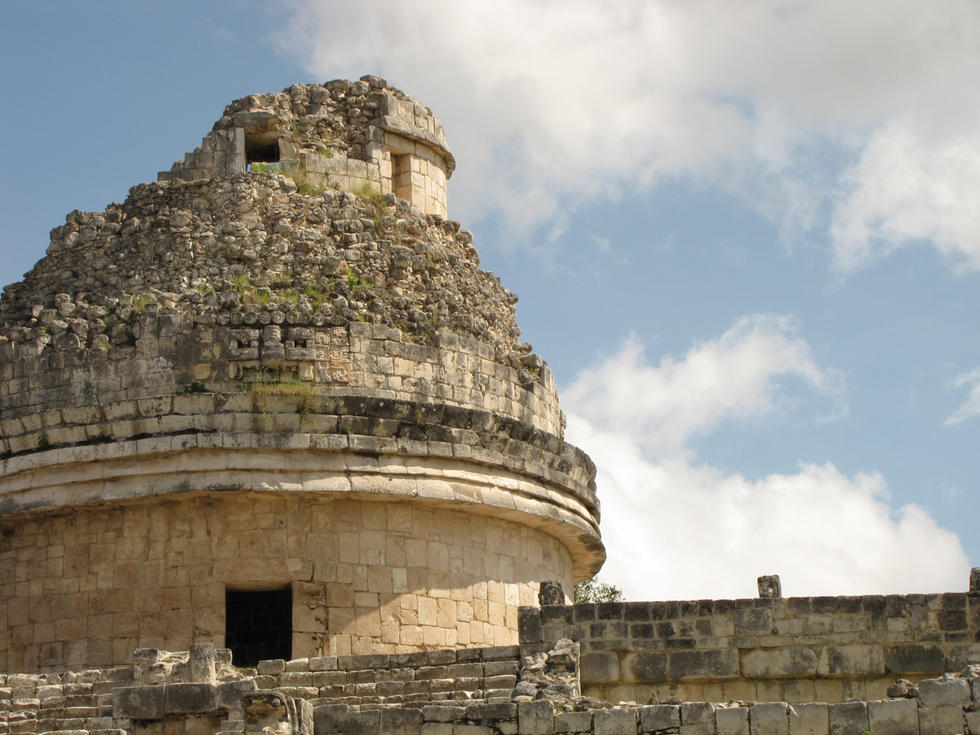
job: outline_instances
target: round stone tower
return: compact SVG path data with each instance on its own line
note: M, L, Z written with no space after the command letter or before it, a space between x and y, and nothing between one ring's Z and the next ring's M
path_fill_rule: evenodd
M265 658L408 652L435 648L516 643L518 606L535 605L538 582L557 579L565 588L593 574L603 562L592 462L562 439L563 421L549 368L520 341L512 294L479 266L471 235L446 218L445 182L455 166L440 125L428 109L374 76L247 97L231 104L199 147L154 183L135 186L125 202L96 213L73 212L53 232L47 254L21 282L5 288L0 308L0 616L9 634L0 638L0 670L45 670L126 663L137 646L180 650L199 640L231 648L239 665Z

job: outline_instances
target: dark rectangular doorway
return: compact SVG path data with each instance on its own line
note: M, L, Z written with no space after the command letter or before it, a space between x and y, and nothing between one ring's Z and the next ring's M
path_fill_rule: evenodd
M225 646L232 651L232 663L237 666L255 666L260 660L279 659L290 660L292 656L292 592L290 586L278 589L248 590L225 588L225 617L226 623Z

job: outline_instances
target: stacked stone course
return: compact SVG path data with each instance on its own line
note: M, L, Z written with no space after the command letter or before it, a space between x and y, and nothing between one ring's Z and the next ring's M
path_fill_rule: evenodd
M584 693L605 699L644 701L651 697L727 701L731 699L809 701L881 698L896 676L915 678L958 670L980 659L980 590L968 593L927 594L850 597L816 597L609 603L568 606L551 606L522 610L521 643L541 645L565 636L581 643L583 651L582 676Z
M316 701L316 705L346 705L355 709L404 704L466 702L476 700L509 702L519 674L519 646L491 646L479 648L447 649L407 654L325 657L287 661L261 661L257 669L256 685L261 689L273 689L286 695Z
M228 652L195 645L189 654L169 654L144 648L136 652L134 665L107 670L45 675L6 675L0 683L0 701L5 707L0 728L9 733L55 732L76 735L190 735L277 732L287 735L331 735L335 733L381 733L401 735L551 735L561 733L588 733L592 735L667 734L702 735L947 735L980 733L980 667L968 667L962 674L926 679L893 698L826 703L732 701L726 704L698 701L641 705L604 703L580 697L566 686L556 695L535 675L528 679L537 647L520 646L435 651L397 656L320 657L311 659L262 661L257 672L230 668ZM565 654L571 641L558 642L544 659L545 678L562 678L578 660ZM544 696L526 696L524 685L534 682ZM513 685L495 690L489 684Z

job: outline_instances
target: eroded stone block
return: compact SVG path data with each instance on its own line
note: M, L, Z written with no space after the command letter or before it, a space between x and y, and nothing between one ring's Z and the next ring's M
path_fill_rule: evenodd
M941 705L929 707L921 705L918 710L919 724L919 735L957 735L963 731L965 726L964 712L961 705Z
M634 735L637 731L637 713L635 708L628 708L624 709L600 710L593 712L593 735Z
M888 672L898 674L942 672L946 661L943 652L938 646L918 645L897 645L887 647L885 654L885 667Z
M659 683L667 680L667 655L663 653L632 653L626 655L623 661L624 677L626 681L648 682Z
M591 652L581 656L581 680L590 683L611 683L620 681L620 668L618 655L613 652Z
M821 675L840 676L865 675L878 675L884 673L884 663L881 647L874 645L842 645L840 646L825 646L821 653L818 664L817 673Z
M866 735L869 728L867 706L866 702L843 702L828 705L829 715L829 731L835 735Z
M650 705L639 708L640 730L643 732L656 732L680 727L680 705Z
M322 705L315 707L313 711L314 731L319 735L323 735L329 733L340 733L346 731L348 723L348 715L349 709L347 705L343 704L337 705Z
M681 680L718 679L737 678L739 674L738 653L736 649L714 649L671 652L668 656L670 677L674 679Z
M805 647L786 647L771 649L754 649L740 655L740 668L742 675L748 678L795 678L812 676L816 674L818 660L812 649Z
M117 688L113 690L113 711L116 716L133 719L159 719L165 714L165 687L161 685Z
M689 702L681 705L681 720L680 735L713 735L715 727L715 720L714 707L711 703L703 702Z
M869 726L873 735L917 735L919 731L918 716L918 707L915 699L893 699L881 701L872 701L868 703Z
M745 707L724 707L715 709L716 727L716 731L717 735L748 735L749 731L749 710Z
M237 708L240 704L242 696L257 689L257 685L254 679L243 679L220 683L217 687L218 693L218 703L221 707L230 708Z
M218 690L216 686L208 684L190 683L176 683L165 685L165 707L167 713L181 713L210 712L218 709Z
M589 732L592 727L592 712L586 711L581 712L563 712L555 714L554 727L555 733L570 733Z
M744 608L736 610L735 615L735 631L737 635L747 635L771 633L773 625L771 611L767 608Z
M382 709L380 715L380 731L388 735L418 735L422 721L422 713L419 709L398 708L396 709Z
M948 679L927 679L920 682L919 687L919 700L923 706L930 707L949 705L961 706L969 701L971 697L969 682L961 678L950 678Z
M549 735L553 730L555 713L553 703L547 700L540 700L531 702L519 702L518 707L518 732L522 735Z
M751 735L788 735L789 725L787 706L785 702L770 702L753 705L749 710L750 730Z

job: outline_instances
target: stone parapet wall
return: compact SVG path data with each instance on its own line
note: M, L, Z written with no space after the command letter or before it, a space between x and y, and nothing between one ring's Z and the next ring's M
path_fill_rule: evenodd
M706 702L638 706L634 705L564 711L548 700L459 705L427 705L417 709L386 709L362 711L343 707L313 708L314 728L317 735L340 733L382 733L400 735L554 735L561 733L587 733L591 735L788 735L955 735L959 733L976 735L980 730L980 703L976 691L977 679L930 680L918 698L790 705L785 702L722 705Z
M115 437L114 421L161 416L174 412L174 396L202 393L241 394L243 390L257 400L234 404L235 410L262 411L262 394L276 394L276 386L285 384L296 397L314 401L332 396L362 396L370 402L413 403L418 424L432 423L440 405L479 413L479 423L488 425L506 419L528 425L533 431L558 435L562 430L553 377L544 365L537 381L529 381L514 368L497 363L489 346L448 334L438 338L434 347L407 343L397 329L360 323L341 327L233 326L177 325L174 319L151 314L140 319L139 339L128 356L72 351L39 359L35 351L0 341L0 433L0 454L30 452L44 445L74 444L98 437ZM189 361L187 353L206 346L214 354ZM275 372L260 358L261 354L279 353ZM303 405L303 413L312 413L315 405Z
M566 636L581 643L583 693L611 700L648 701L651 697L719 701L737 700L830 701L883 698L888 685L898 676L914 679L962 669L966 664L980 660L980 594L949 593L945 594L616 603L531 608L521 611L521 643L543 645Z
M950 735L980 732L980 700L970 694L970 680L960 679L934 680L919 698L791 705L784 702L768 702L746 705L723 705L701 702L561 711L547 700L465 705L428 705L416 710L388 710L360 711L335 707L314 709L313 714L316 735L339 733L396 733L400 735L553 735L560 733L588 733L592 735L640 735L647 732L657 735L709 735Z

